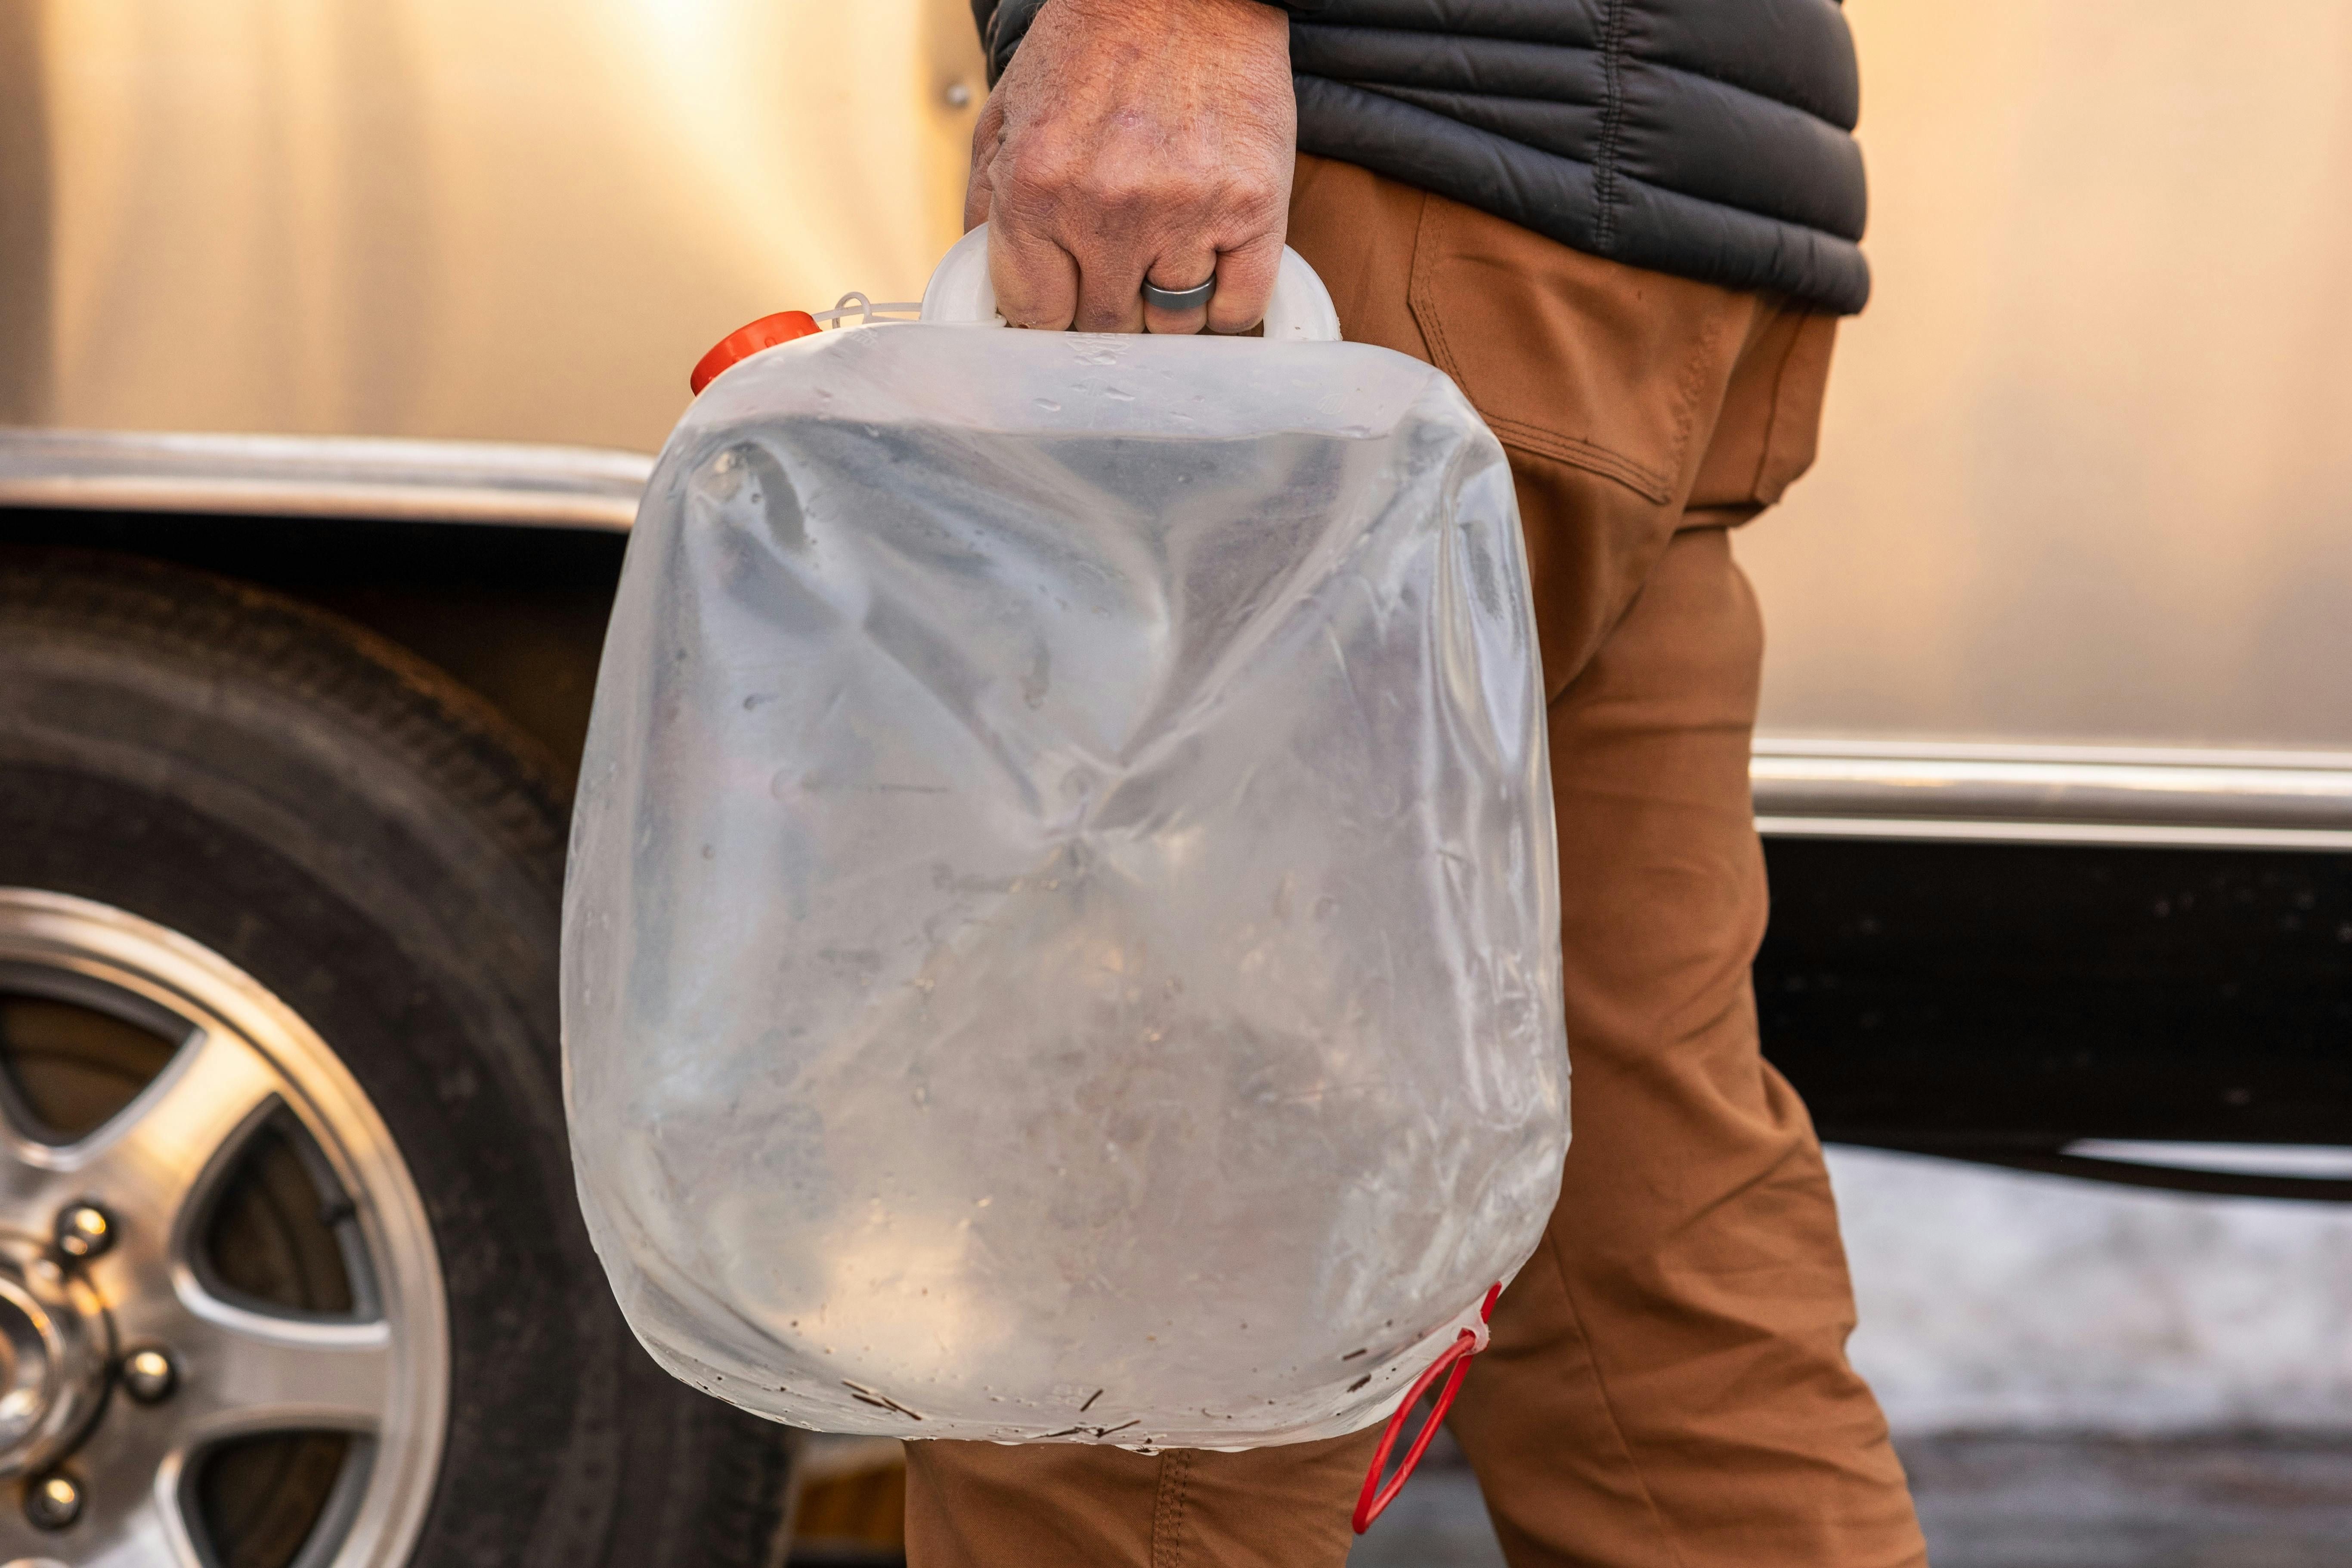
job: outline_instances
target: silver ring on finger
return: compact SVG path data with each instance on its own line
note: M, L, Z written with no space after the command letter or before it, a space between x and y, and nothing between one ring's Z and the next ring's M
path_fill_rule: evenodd
M1173 312L1179 312L1207 306L1215 291L1216 280L1213 271L1209 278L1196 286L1181 289L1164 289L1146 279L1141 288L1142 298L1147 305Z

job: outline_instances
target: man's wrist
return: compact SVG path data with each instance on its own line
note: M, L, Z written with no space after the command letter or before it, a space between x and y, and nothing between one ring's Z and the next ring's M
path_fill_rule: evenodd
M1041 16L1047 11L1093 23L1172 31L1203 16L1228 19L1244 26L1278 19L1286 23L1289 16L1306 9L1320 9L1326 0L1304 0L1298 5L1285 4L1285 0L1045 0L1038 8Z

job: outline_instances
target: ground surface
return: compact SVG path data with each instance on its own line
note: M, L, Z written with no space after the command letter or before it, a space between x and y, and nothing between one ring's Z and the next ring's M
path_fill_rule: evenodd
M1915 1439L1903 1445L1936 1568L2343 1568L2352 1562L2352 1438L2237 1435L2137 1441L2104 1436L1973 1435ZM1443 1445L1349 1558L1349 1568L1504 1568L1473 1477L1451 1445ZM793 1556L794 1568L881 1568L904 1562L893 1554L837 1546Z
M1936 1568L2342 1568L2352 1560L2352 1440L2226 1436L2155 1441L1985 1435L1917 1439L1904 1446ZM1349 1559L1349 1568L1501 1568L1502 1561L1467 1468L1451 1464L1419 1475Z

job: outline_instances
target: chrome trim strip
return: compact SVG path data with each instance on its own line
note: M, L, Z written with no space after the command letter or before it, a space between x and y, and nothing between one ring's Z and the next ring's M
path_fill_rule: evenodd
M2070 1157L2099 1159L2146 1166L2210 1171L2221 1173L2339 1181L2352 1180L2352 1148L2334 1146L2181 1142L2153 1141L2084 1139L2065 1144L2060 1152Z
M2317 1158L2327 1152L2305 1145L2286 1151L2312 1158L2285 1160L2248 1157L2245 1145L2220 1145L2221 1158L2200 1158L2189 1152L2196 1145L2077 1140L2058 1149L2019 1147L1999 1142L1871 1141L1861 1146L2135 1187L2187 1194L2298 1202L2352 1204L2352 1178L2329 1173L2336 1163ZM2158 1158L2163 1151L2179 1151L2179 1158ZM2127 1151L2121 1157L2105 1150Z
M1789 837L2352 850L2352 752L1946 742L1899 742L1759 737L1750 770L1760 832Z
M1874 741L1759 736L1751 770L1759 831L1779 837L2352 850L2352 752ZM483 523L624 531L631 526L653 459L639 454L564 447L347 437L96 432L0 428L0 507Z
M1940 822L1927 820L1818 817L1759 815L1756 819L1759 832L1766 837L2095 845L2352 851L2352 833L2127 825Z
M638 454L579 447L366 438L0 429L0 507L480 523L623 531L631 526L653 460Z

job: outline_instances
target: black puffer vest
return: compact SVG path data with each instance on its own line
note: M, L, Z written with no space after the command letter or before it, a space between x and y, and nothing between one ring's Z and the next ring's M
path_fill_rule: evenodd
M1773 291L1839 314L1861 310L1870 287L1859 245L1866 210L1861 153L1850 134L1858 114L1858 77L1851 37L1836 0L1289 0L1300 151L1342 160L1481 208L1590 254L1737 289ZM994 82L1045 0L973 0Z

